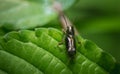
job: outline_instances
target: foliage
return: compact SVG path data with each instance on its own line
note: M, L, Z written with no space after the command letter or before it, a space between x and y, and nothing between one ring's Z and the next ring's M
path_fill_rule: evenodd
M40 74L44 73L47 74L57 74L55 73L62 74L79 74L77 73L86 74L108 74L114 68L115 64L115 60L111 55L107 53L102 50L92 42L88 40L84 39L83 39L80 37L78 37L78 41L81 41L81 44L78 44L77 47L77 53L75 58L70 60L70 57L67 56L65 47L63 44L61 47L57 47L58 43L61 41L63 36L61 32L53 28L45 29L47 28L39 28L34 31L24 30L17 32L11 32L1 38L0 43L1 47L0 54L0 59L2 59L2 61L0 61L0 69L7 72L9 74L24 74L28 73L35 74L33 73ZM22 70L23 68L24 70L24 71ZM9 60L9 64L8 62Z
M65 47L65 44L59 45L58 45L62 40L64 36L64 34L60 31L61 29L58 18L56 19L58 14L53 10L52 5L55 0L4 0L0 0L0 74L57 74L111 74L120 74L120 60L119 55L120 41L119 37L120 37L120 21L119 15L120 13L119 8L120 10L119 0L110 0L109 2L106 0L56 0L62 4L63 10L65 10L65 14L67 15L77 28L80 34L79 36L76 36L76 41L77 51L76 55L74 59L70 59L70 58L67 54ZM45 27L43 28L35 28L37 27ZM98 44L101 48L97 47ZM104 50L100 49L102 48L106 50ZM55 28L50 28L50 27L54 27ZM29 29L31 30L26 30Z

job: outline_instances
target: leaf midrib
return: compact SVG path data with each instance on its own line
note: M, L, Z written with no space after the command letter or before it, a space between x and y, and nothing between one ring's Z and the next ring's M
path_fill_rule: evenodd
M24 60L24 61L32 66L44 74L46 74L44 72L31 63L25 59L21 58L21 57L16 55L13 53L9 52L5 50L2 50L8 53L13 56L17 57L19 59ZM5 72L7 72L9 74L6 70ZM4 70L3 69L3 71L4 71Z
M62 62L65 66L66 67L72 72L72 73L73 74L73 71L71 70L72 69L68 67L61 59L57 58L57 56L56 56L47 50L45 50L47 48L45 48L41 46L39 46L35 43L31 41L29 42L35 45L40 48L44 49L44 52L45 51L49 53L54 56L54 57L60 61L61 61L61 64ZM104 69L98 64L88 58L78 51L77 52L82 55L83 55L86 59L90 61L94 64L95 64L99 67L105 71L107 70ZM49 36L49 32L46 34L51 38L58 42L60 42L54 38L50 35ZM17 40L24 43L29 43L27 42L26 42L16 39ZM35 36L38 38L36 35L36 34L35 32ZM34 64L33 66L35 67ZM22 57L22 59L23 59L23 58ZM28 63L29 63L29 62L28 61ZM31 64L31 63L30 62L30 64ZM36 66L36 68L37 68L37 67ZM43 71L42 70L42 72L43 72Z
M78 53L82 55L87 59L98 66L102 69L106 71L104 68L103 68L98 64L90 59L86 56L81 53L79 53L81 52L76 50ZM59 41L55 39L51 36L48 34L50 37L58 42L59 42ZM48 52L49 52L49 51L48 50Z
M49 53L58 60L67 68L72 72L72 74L73 74L73 73L71 69L60 59L58 58L50 52L46 50L46 49L39 46L32 42L24 42L20 40L16 39L14 40L17 40L23 43L30 43L38 47L39 48L41 48L48 53ZM32 65L39 70L45 74L45 72L41 70L33 64L28 61L25 59L19 56L15 55L15 54L5 50L3 50L11 54L12 55L13 55L19 58L24 60L28 63ZM8 42L11 41L10 39ZM53 37L53 39L54 39L54 38ZM48 64L48 66L49 66L49 65ZM46 68L47 68L47 67L46 66ZM64 69L64 68L63 67L63 69ZM61 70L61 72L62 72L62 71Z

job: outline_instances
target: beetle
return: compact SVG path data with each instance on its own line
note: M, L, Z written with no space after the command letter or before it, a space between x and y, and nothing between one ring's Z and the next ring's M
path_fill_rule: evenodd
M65 36L65 44L67 51L69 57L72 58L75 56L76 52L76 48L75 39L75 35L74 28L71 23L69 19L65 16L62 10L61 4L57 2L54 2L53 7L57 12L58 12L61 24L61 25L63 28L63 29ZM60 44L61 44L61 43L60 42Z
M74 58L75 53L76 55L76 50L75 37L74 30L73 26L68 26L66 30L66 31L65 35L66 33L65 38L65 43L68 55L70 56L68 57Z
M63 29L65 36L65 41L64 39L65 43L65 44L67 51L68 55L70 58L74 58L74 57L76 53L76 48L75 37L75 33L74 28L69 20L64 14L63 12L60 12L59 15L62 27L63 27Z

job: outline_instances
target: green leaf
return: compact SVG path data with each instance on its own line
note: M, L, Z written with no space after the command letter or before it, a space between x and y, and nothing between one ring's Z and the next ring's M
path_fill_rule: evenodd
M0 67L1 69L9 74L44 74L42 72L32 65L26 61L16 56L2 50L0 50L0 60L1 58L0 64L1 66Z
M37 26L41 26L44 25L55 18L57 17L55 16L57 16L55 11L52 8L52 4L54 0L0 0L0 25L1 25L8 29L24 29L33 28ZM59 1L61 3L62 3L63 8L65 9L69 7L73 4L75 0L56 0Z
M36 31L24 30L18 32L14 31L7 34L3 37L1 37L0 42L0 47L1 45L0 52L0 69L8 73L9 74L43 74L41 73L48 74L90 74L109 74L114 68L115 64L115 60L112 56L101 49L92 42L88 40L81 38L80 36L76 37L77 41L79 41L82 43L80 44L76 43L77 47L77 52L75 58L71 61L69 56L67 56L66 49L64 44L58 46L58 43L62 40L63 36L63 33L60 31L56 29L52 28L40 28L36 29L34 30Z

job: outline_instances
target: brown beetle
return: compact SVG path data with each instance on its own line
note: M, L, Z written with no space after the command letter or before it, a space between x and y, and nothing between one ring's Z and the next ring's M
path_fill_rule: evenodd
M65 43L67 51L69 57L73 58L76 53L76 49L75 38L75 34L74 29L70 21L69 20L64 14L61 7L61 4L57 2L54 2L53 8L58 12L61 24L63 28L63 30L65 34Z

